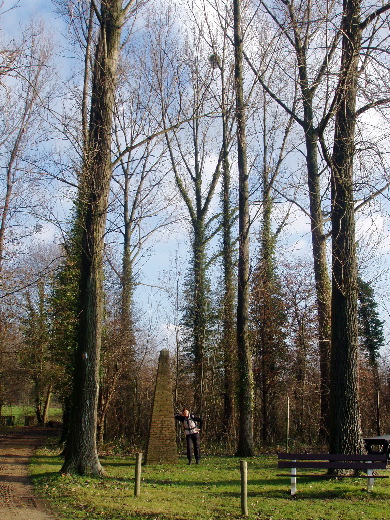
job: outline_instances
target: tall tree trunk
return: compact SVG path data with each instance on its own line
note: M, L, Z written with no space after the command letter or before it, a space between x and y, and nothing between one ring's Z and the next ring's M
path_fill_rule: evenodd
M270 196L270 189L266 154L265 135L264 136L264 156L262 176L263 193L262 196L262 221L260 241L261 243L261 256L256 276L258 284L254 289L256 299L256 288L260 293L258 296L261 302L258 306L260 313L258 320L260 328L257 347L261 360L262 425L261 426L263 444L269 444L271 440L272 407L273 403L271 396L272 389L270 383L272 378L271 367L275 365L275 361L274 357L276 354L273 348L273 324L269 323L272 318L272 301L274 274L273 262L274 244L271 228L272 200Z
M309 85L307 58L307 49L301 38L299 24L295 18L294 9L290 7L289 11L294 28L295 48L298 64L299 83L302 95L304 119L301 123L305 133L307 175L310 209L312 245L318 314L318 327L321 383L320 388L321 401L320 438L324 441L328 441L330 364L331 311L331 287L326 256L326 237L324 231L324 221L321 203L322 199L318 163L318 130L315 126L313 107L313 99L317 85Z
M194 395L194 409L200 415L202 415L204 403L204 371L206 331L207 319L207 296L205 254L205 233L203 217L199 214L202 211L198 211L198 217L194 225L193 252L193 264L194 286L192 317L193 323L194 359L195 380L194 385L195 390ZM197 203L198 210L201 210L201 202ZM201 194L200 187L197 193Z
M42 402L40 392L40 387L39 382L35 381L34 383L35 397L35 413L38 425L43 425L42 404Z
M321 404L320 427L319 436L321 441L328 442L329 438L329 402L330 372L330 349L331 327L331 287L326 254L326 238L324 230L324 222L321 203L320 177L318 167L318 135L313 129L312 99L305 109L305 118L309 124L306 130L306 157L308 177L308 186L310 206L311 228L312 245L318 318L318 330L320 365L320 388Z
M321 381L320 385L321 405L320 430L319 434L322 441L327 443L329 436L328 427L329 419L330 352L331 326L331 286L326 257L326 236L324 230L324 219L321 204L322 200L318 162L318 126L316 127L313 104L313 99L325 70L310 86L309 79L307 56L309 39L308 35L312 13L309 5L304 11L305 20L297 19L297 13L293 3L283 2L287 9L290 23L294 36L293 44L297 59L299 84L302 96L303 118L294 116L305 132L307 177L310 209L312 246L318 315L318 328ZM322 127L323 120L316 123ZM281 28L284 22L280 22Z
M344 0L342 30L343 35L340 76L336 99L336 112L334 142L331 173L332 177L332 259L333 263L332 280L332 338L331 361L331 396L330 449L332 453L358 453L361 449L358 395L357 355L358 345L357 298L358 293L353 188L353 169L357 87L359 56L361 48L360 7L360 0Z
M252 358L248 332L249 312L249 230L250 226L249 211L249 188L247 162L246 124L246 116L243 83L243 42L241 24L241 0L233 0L234 20L235 83L236 95L237 143L239 181L239 249L238 272L237 317L238 374L238 399L240 404L239 423L239 434L237 456L253 456L253 408L254 398Z
M96 440L97 414L103 302L103 254L105 225L112 168L111 161L111 143L112 123L121 31L124 20L124 15L121 0L108 0L101 3L99 37L94 58L89 129L79 190L79 216L82 232L82 243L79 297L78 343L75 366L71 424L65 451L65 459L62 472L101 475L102 469L97 455Z
M121 283L122 287L121 302L121 324L123 345L125 349L128 349L131 358L130 363L134 362L134 354L133 350L134 344L133 313L133 292L134 288L133 267L133 261L131 253L131 244L133 220L129 210L129 201L130 181L131 177L128 170L125 173L124 200L124 239L123 248L122 271L122 278Z
M224 72L221 68L222 94L222 122L223 126L222 131L223 135L222 182L222 207L223 217L222 221L223 231L223 268L224 284L223 307L223 329L222 338L224 353L224 421L223 430L229 432L228 439L230 442L234 442L236 429L235 424L235 404L236 370L237 363L236 349L237 345L236 338L236 324L234 307L235 301L235 292L232 237L232 209L230 199L231 181L228 144L229 140L228 123L228 117L226 107L226 98Z
M234 305L235 299L234 294L235 288L233 262L232 225L232 209L230 201L230 170L228 144L228 124L226 111L223 108L223 127L222 131L223 135L222 183L222 209L223 217L222 221L223 231L223 275L224 283L223 308L223 326L222 339L224 351L224 366L225 372L224 387L224 428L228 433L229 439L235 438L235 402L236 372L237 361L236 350L237 346L236 335L236 323L234 309Z

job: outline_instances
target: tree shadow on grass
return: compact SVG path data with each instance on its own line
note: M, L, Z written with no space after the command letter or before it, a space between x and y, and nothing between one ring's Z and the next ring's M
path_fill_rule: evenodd
M33 463L35 464L34 465L52 466L56 466L60 469L63 463L60 460L60 462L57 460L51 460L44 456L38 456L34 455L34 461L38 461Z
M375 491L368 493L366 488L352 489L312 489L308 490L303 487L301 491L298 491L296 495L291 495L289 487L280 488L280 482L268 480L263 482L263 487L260 480L257 489L251 489L247 494L248 498L281 499L285 499L293 501L330 501L336 499L350 502L352 498L358 501L365 500L381 500L389 501L389 494L385 491ZM226 496L239 498L242 494L238 491L228 491L214 492L212 495L216 497ZM308 479L308 485L313 481ZM269 485L276 486L270 489Z
M13 483L22 483L24 484L29 483L30 479L27 475L23 476L5 475L1 475L0 478L0 483L4 482L8 484Z
M135 462L134 460L132 461L124 462L126 461L120 462L110 462L112 461L107 462L107 467L128 467L130 468L135 466ZM105 458L104 456L100 456L99 459L102 462L103 466L105 462Z
M195 481L185 480L181 481L168 479L156 479L152 478L142 477L142 483L158 486L162 486L167 485L181 487L210 487L219 486L240 486L240 480L226 480L218 482L202 481ZM129 482L134 481L134 477L130 476L128 477L107 477L113 480L120 482Z

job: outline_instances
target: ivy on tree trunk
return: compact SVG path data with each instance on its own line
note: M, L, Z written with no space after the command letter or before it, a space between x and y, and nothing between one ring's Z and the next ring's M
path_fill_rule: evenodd
M124 20L124 13L121 0L109 0L102 3L99 15L99 36L95 51L92 75L92 88L88 138L85 146L82 171L79 188L78 217L82 231L81 246L81 265L79 283L79 297L77 347L74 376L71 420L65 452L65 459L61 472L100 475L102 471L96 448L97 414L103 302L103 250L109 190L112 172L111 153L112 120L113 114L121 31Z

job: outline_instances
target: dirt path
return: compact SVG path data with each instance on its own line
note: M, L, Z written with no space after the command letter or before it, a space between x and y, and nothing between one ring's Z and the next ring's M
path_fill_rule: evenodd
M4 432L0 432L0 520L55 520L55 517L45 507L42 501L34 496L33 488L30 482L28 474L28 462L36 447L43 443L48 431L45 429L33 428L21 428Z

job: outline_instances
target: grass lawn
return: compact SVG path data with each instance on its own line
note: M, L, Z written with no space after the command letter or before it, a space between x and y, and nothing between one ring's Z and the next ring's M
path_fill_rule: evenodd
M175 466L149 465L142 467L141 495L134 498L135 457L108 456L101 459L106 475L103 479L59 475L61 460L51 449L42 449L36 453L30 468L37 491L48 499L59 519L110 520L189 520L232 519L241 517L239 459L224 457L204 457L199 465L188 466L183 458ZM298 495L294 498L289 495L289 477L278 477L276 456L261 456L248 459L248 501L249 519L255 520L390 520L390 479L376 479L373 493L366 492L366 479L349 478L337 480L298 478Z
M18 426L24 425L24 420L25 416L35 416L35 411L34 407L28 406L21 406L17 405L13 406L8 406L2 405L1 416L15 416L15 425ZM55 420L62 421L62 412L61 408L50 407L48 420Z

